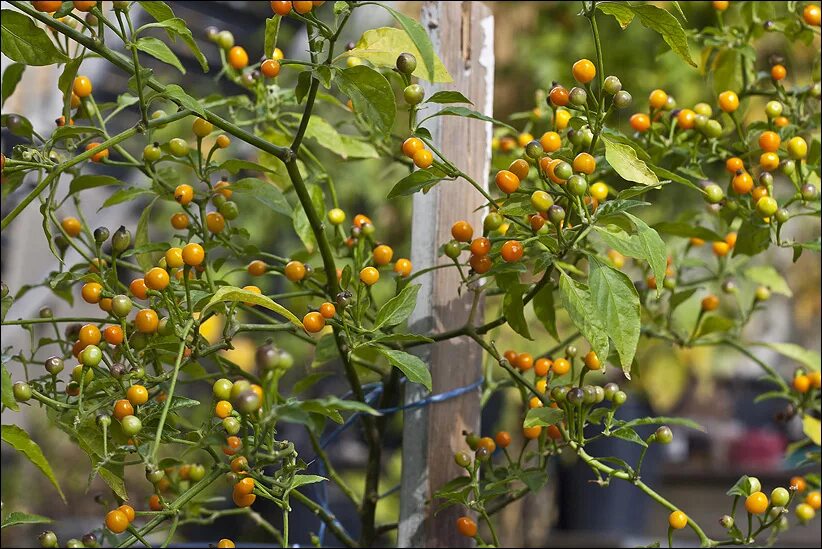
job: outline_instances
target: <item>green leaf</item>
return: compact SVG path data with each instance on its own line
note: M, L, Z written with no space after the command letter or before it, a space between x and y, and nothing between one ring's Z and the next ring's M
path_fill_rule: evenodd
M640 306L639 297L636 289L628 276L602 262L593 256L589 256L589 284L593 309L587 314L601 317L605 330L615 345L624 372L629 375L640 334ZM601 358L607 356L598 354Z
M414 310L417 302L417 295L421 286L417 284L406 286L399 294L388 301L378 311L374 325L374 329L398 325L406 320Z
M25 455L50 481L57 490L65 503L65 497L53 472L50 465L39 446L35 442L31 440L27 432L15 425L4 425L0 426L0 438L15 449Z
M282 17L278 15L275 15L270 18L266 19L264 42L264 54L266 58L273 58L274 50L276 46L278 33Z
M317 475L312 475L296 474L292 479L290 488L285 492L287 493L301 486L321 482L329 480L324 477Z
M90 126L63 126L55 129L50 139L51 143L56 143L64 139L89 134L100 135L104 135L104 132L98 128Z
M534 297L533 302L533 307L535 315L549 333L555 340L559 340L556 324L554 299L553 294L553 289L550 284L541 289Z
M712 82L713 91L718 94L726 90L732 90L741 89L743 85L741 66L741 57L738 51L732 48L722 48L713 59Z
M138 4L150 15L157 21L162 21L173 18L174 14L171 8L163 1L139 1Z
M54 522L50 518L40 515L24 513L15 511L8 514L5 519L3 519L0 529L23 524L30 524L49 523Z
M622 439L627 441L632 442L644 447L647 447L648 445L633 429L622 427L610 433L610 436Z
M307 70L298 74L297 83L294 89L295 97L298 104L301 103L307 94L310 86L313 75L313 71Z
M301 203L299 207L295 207L293 215L293 227L309 253L315 249L316 245L316 240L306 213ZM316 211L324 211L324 200L322 188L316 185L307 185L307 189L314 205Z
M523 295L527 289L527 286L522 284L515 284L507 289L503 301L503 312L509 326L517 333L523 337L530 340L532 339L528 325L524 315L524 308Z
M294 385L292 389L292 394L296 395L301 393L314 386L318 382L325 378L334 375L330 372L315 372L298 380Z
M723 316L715 315L711 315L703 318L696 337L701 337L713 333L722 332L726 332L730 330L734 327L735 323L732 319Z
M709 242L724 241L724 237L709 229L683 222L661 222L652 226L660 233L687 238L695 237Z
M387 196L389 199L401 196L407 196L412 195L426 187L433 185L442 180L443 175L437 171L429 169L420 169L413 172L396 183Z
M0 107L4 104L7 98L10 97L15 90L22 77L26 65L22 63L12 63L3 71L2 80L2 88L0 94Z
M453 103L461 103L474 104L469 100L460 92L453 90L445 90L436 92L424 101L428 103L446 104Z
M564 412L560 409L548 407L537 407L529 410L523 422L523 428L529 428L537 426L545 427L556 424L563 420L564 416Z
M751 345L763 346L771 349L789 358L802 364L815 371L822 369L822 356L817 352L795 344L789 343L766 343L752 343Z
M142 37L137 40L136 45L137 49L152 56L153 57L178 69L182 74L186 73L185 69L178 58L170 48L162 41L154 37Z
M151 209L159 197L155 197L145 208L142 212L139 218L135 234L134 247L137 248L144 246L150 242L148 231L150 220ZM151 254L136 254L136 260L142 269L147 272L153 265L153 259Z
M336 80L339 90L351 99L355 111L367 121L375 129L385 136L391 132L396 114L396 106L393 89L386 78L382 74L371 68L364 65L360 65L340 71Z
M312 363L312 367L316 367L329 361L339 357L339 351L336 342L335 336L332 334L326 334L320 338L314 350L314 357Z
M431 392L432 387L432 382L431 375L426 364L418 357L402 351L388 349L381 347L376 347L377 351L381 354L386 357L389 362L403 372L409 381L421 384Z
M456 116L484 121L516 131L513 127L492 117L487 116L475 110L466 107L452 106L445 107L423 120L420 124L426 120L439 116Z
M109 185L122 185L123 183L119 180L111 176L103 175L91 175L85 174L74 178L70 184L69 195L92 188Z
M145 25L138 30L149 28L164 28L172 39L176 36L181 38L192 52L202 68L203 72L207 72L209 68L207 61L205 57L183 19L174 17Z
M670 299L670 310L673 311L680 305L692 297L697 290L697 288L692 288L684 291L674 293Z
M628 27L634 18L634 13L630 6L626 3L608 2L597 2L596 7L605 14L612 15L617 20L623 30Z
M696 67L697 65L691 56L686 34L678 20L667 11L654 5L645 3L647 4L633 5L630 7L639 18L642 25L660 34L665 42L670 46L672 50L691 66Z
M56 48L53 42L44 30L36 25L30 17L18 11L5 9L0 12L0 48L3 54L13 61L27 65L41 66L65 62L69 59Z
M274 173L274 171L266 166L249 161L240 159L233 158L228 160L227 160L219 165L219 170L228 171L233 174L237 174L239 171L244 170L266 172ZM232 184L232 189L234 188Z
M785 279L774 267L767 265L757 266L748 268L743 271L743 276L753 282L766 286L773 292L781 294L789 297L793 296L792 292Z
M621 426L621 428L632 427L643 425L674 425L681 426L704 432L707 430L701 425L692 420L686 418L672 417L645 417L631 420Z
M734 246L733 256L742 255L754 256L766 250L770 243L771 234L769 226L756 222L745 220L739 228L736 242Z
M323 147L344 159L350 158L378 158L379 154L373 146L366 142L358 140L354 137L340 134L332 125L322 118L318 116L312 116L309 120L305 133L305 138L314 140Z
M155 194L148 189L132 187L131 188L119 189L108 198L104 202L100 209L101 209L132 200L140 196Z
M1 369L2 376L0 379L0 394L2 397L2 405L13 411L19 411L19 407L13 394L13 384L11 376L6 367L5 363L3 363ZM6 299L12 296L6 296L3 300L4 306L7 300ZM13 299L8 299L9 304Z
M608 246L627 256L644 260L648 262L657 281L661 282L665 276L667 264L667 251L664 243L658 233L639 218L627 212L619 213L630 221L635 229L635 233L629 234L616 225L605 227L594 226L597 232ZM656 295L660 295L662 284L659 283Z
M588 341L599 357L607 357L609 353L609 346L608 337L601 314L592 314L593 305L588 287L571 279L565 272L561 272L559 284L560 298L563 306L566 310L575 326Z
M230 286L224 286L219 288L211 298L203 309L201 316L205 317L207 313L221 303L228 302L240 302L258 305L275 312L279 314L300 328L302 328L302 322L293 314L287 309L266 296L236 287Z
M184 107L201 116L201 117L205 117L205 112L200 102L196 99L188 94L179 86L175 84L171 84L165 87L164 95L168 98L177 102Z
M252 198L265 206L275 212L288 217L292 216L293 209L279 189L274 185L260 179L254 178L243 178L231 185L231 189L241 195L248 195Z
M637 153L631 147L617 142L602 134L601 138L605 146L606 151L605 156L608 163L617 173L621 177L626 180L646 185L659 185L659 179L648 167L644 162L637 157Z

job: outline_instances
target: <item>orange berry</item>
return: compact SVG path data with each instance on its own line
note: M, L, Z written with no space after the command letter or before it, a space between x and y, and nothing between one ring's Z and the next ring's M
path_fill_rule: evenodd
M539 377L543 377L547 375L550 370L552 365L552 361L546 358L542 357L537 359L534 363L534 371L535 375Z
M523 437L528 440L532 440L537 438L541 435L542 427L540 426L535 426L533 427L523 427Z
M655 89L650 93L649 98L649 104L652 109L660 109L665 106L668 100L668 94L664 91L660 89Z
M288 15L291 11L292 7L292 1L270 1L270 6L276 15L284 16Z
M478 274L483 274L487 272L492 268L493 264L492 260L486 255L476 256L478 255L471 255L469 259L469 264L474 272Z
M520 260L523 256L524 250L522 245L519 241L513 240L509 240L504 243L501 249L501 257L507 262L515 262Z
M182 230L188 228L190 221L188 215L182 212L177 213L173 214L170 221L173 228L178 230Z
M336 314L336 309L335 305L329 302L324 302L320 307L319 311L323 318L328 319L333 318Z
M130 291L136 298L141 299L145 299L149 296L147 295L148 289L143 278L139 278L132 281L129 286Z
M513 172L506 170L502 170L497 173L495 180L496 184L501 191L506 194L510 194L516 191L520 185L520 179Z
M425 169L429 167L433 164L433 156L431 152L425 149L423 149L414 153L413 157L413 161L416 166L421 169Z
M473 227L466 221L462 220L458 221L452 225L451 232L453 238L459 242L469 242L473 235Z
M763 151L770 152L775 152L778 150L781 143L781 138L776 132L768 130L761 133L758 139L759 146Z
M126 530L129 524L128 516L120 510L112 510L107 513L105 519L106 526L112 533L119 534Z
M360 280L368 286L374 285L379 279L379 273L377 269L373 267L364 267L360 272Z
M122 328L119 326L113 325L107 327L103 332L103 336L108 344L116 346L119 345L123 342L124 338L124 334Z
M771 67L771 76L773 80L778 81L783 80L787 75L787 71L785 67L781 64L777 64Z
M384 266L389 264L393 256L393 250L390 246L384 245L379 245L373 249L372 254L373 259L375 264L379 266Z
M286 264L284 269L284 273L287 279L293 282L297 282L301 281L305 277L306 273L305 265L301 262L297 261L291 261Z
M411 261L405 258L400 258L395 262L393 271L404 278L409 276L412 271L412 265Z
M549 94L549 98L552 104L556 106L566 106L569 102L569 94L568 90L564 87L560 85L556 85L550 90Z
M490 252L491 248L491 243L489 239L484 237L478 237L472 241L470 246L470 250L473 255L480 256L486 255Z
M522 159L515 159L509 166L508 170L512 173L521 181L527 178L529 171L530 167L526 161Z
M540 139L540 144L545 152L551 153L561 148L561 138L558 133L553 131L545 132Z
M650 127L651 123L650 118L646 114L642 113L635 113L630 117L629 122L631 126L634 130L639 132L643 132L647 131Z
M126 397L130 403L134 406L145 404L148 400L148 391L145 386L139 385L133 385L126 391Z
M280 72L281 66L278 60L274 59L267 59L260 65L260 70L263 75L268 78L273 78L277 76Z
M718 99L719 105L722 110L727 113L731 113L736 111L739 106L739 99L736 93L732 91L728 90L719 94Z
M137 312L135 319L135 325L138 331L142 333L152 333L156 331L159 324L159 319L157 313L151 309L143 309Z
M580 152L574 159L572 165L574 172L587 174L588 175L592 174L596 168L596 162L593 156L586 152Z
M236 70L241 70L248 65L249 58L247 53L243 47L239 46L233 46L228 53L227 60L229 65Z
M109 153L108 149L103 149L93 154L90 158L91 161L99 163L104 159L109 158ZM98 147L102 143L96 142L92 142L85 145L85 150L89 151Z
M521 371L526 371L532 368L533 364L533 358L531 354L527 353L519 353L516 358L513 365L517 367Z
M260 260L253 260L247 267L247 272L252 276L261 276L265 274L267 270L267 266L266 263Z
M158 494L152 494L149 499L149 506L150 510L155 511L163 511L163 505Z
M303 319L303 326L306 331L310 333L316 333L320 331L324 328L325 324L325 319L321 313L313 311L306 314Z
M753 187L754 182L751 176L747 172L741 171L734 176L732 183L732 187L734 191L738 194L746 194L750 192Z
M134 409L131 403L126 399L122 399L115 401L112 415L119 421L125 417L130 416L134 414Z
M87 303L94 304L98 303L100 301L103 289L102 285L93 281L88 283L84 284L81 290L81 294L83 298Z
M554 360L551 370L558 376L564 375L569 372L571 367L570 363L567 359L563 358L559 358Z
M584 84L588 83L593 80L596 75L596 69L593 63L587 59L581 59L574 63L572 67L572 72L574 77L577 82Z
M402 151L405 156L409 158L413 158L416 153L421 150L425 150L425 145L423 141L416 137L408 137L402 144Z
M186 265L193 266L199 266L205 258L205 252L203 247L197 243L190 243L182 248L182 258Z

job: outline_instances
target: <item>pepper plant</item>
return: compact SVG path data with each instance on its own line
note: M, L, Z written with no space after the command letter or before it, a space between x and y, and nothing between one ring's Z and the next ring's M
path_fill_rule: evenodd
M26 66L58 65L62 112L48 132L15 113L2 113L2 124L24 142L2 153L3 230L27 208L38 207L58 270L30 287L2 288L3 331L21 328L31 335L28 348L3 347L2 409L41 408L91 459L89 482L99 476L110 489L99 528L66 546L170 544L182 524L208 524L223 516L245 517L283 547L290 546L289 514L295 504L308 507L339 542L349 547L378 545L396 525L376 522L389 413L398 409L404 382L432 387L430 371L413 348L466 336L486 351L482 398L510 389L521 400L521 419L492 437L469 432L453 459L466 471L435 493L433 504L467 510L453 527L482 546L500 546L493 516L507 505L546 484L551 459L570 453L589 466L598 485L627 481L670 512L668 536L689 527L703 546L763 543L795 523L809 523L820 506L818 471L769 490L747 475L729 489L729 513L719 519L723 536L713 536L641 478L642 461L650 445L671 443L672 425L701 430L691 419L664 417L620 419L617 414L629 394L602 375L609 364L631 378L640 342L655 341L679 348L726 347L758 363L771 389L758 398L785 401L784 418L801 417L806 437L789 448L819 469L820 364L818 354L789 343L761 343L747 338L743 328L767 306L772 293L791 294L782 275L763 258L773 248L818 254L820 160L819 5L812 3L711 2L717 25L690 30L678 2L669 11L648 3L580 2L580 15L591 26L590 59L579 59L535 94L540 104L505 123L481 114L459 90L428 92L425 82L445 86L451 79L419 22L377 2L272 2L259 63L227 31L211 28L197 38L164 2L11 2L2 13L2 53L14 61L3 75L3 100L12 94ZM335 171L359 158L377 158L408 175L386 183L388 199L401 199L440 185L470 185L487 200L482 228L456 218L439 264L415 271L409 259L396 256L366 213L346 212L334 186ZM657 33L675 55L727 88L693 106L680 106L663 88L627 91L608 69L597 26L604 16ZM462 329L416 334L404 327L418 297L417 276L438 268L455 270L474 303ZM496 127L489 186L461 171L459 159L445 158L426 126L441 115L473 118ZM195 97L183 85L162 82L143 64L148 56L185 72L168 43L178 40L190 49L204 71L210 70L201 44L220 51L219 77L237 85L236 95ZM358 422L369 452L361 490L339 473L324 445L331 424ZM14 302L36 285L71 303L77 296L100 309L97 315L57 317L46 306L35 319L7 319ZM293 227L303 247L283 253L243 223L236 197L245 195L257 210ZM146 202L136 226L97 227L82 198L91 188L115 187L103 209ZM790 74L783 58L763 63L755 56L758 41L773 32L814 56L814 74ZM97 57L129 78L115 103L97 103L83 63ZM337 44L353 11L387 9L401 28L373 28L344 50ZM359 513L357 538L306 487L333 482ZM525 311L529 306L551 340L540 355L497 348L501 329L534 339ZM2 439L25 455L63 492L45 456L24 430L3 424ZM283 17L297 19L307 35L308 60L287 59L276 45ZM588 443L612 437L643 448L638 463L588 453ZM650 225L642 217L644 207L687 195L677 218ZM256 340L255 369L243 369L225 354L241 336ZM126 471L141 468L153 493L147 503L130 498ZM756 353L766 346L799 364L787 379ZM313 448L301 451L279 434L286 422L305 427ZM340 391L305 399L303 393L329 374L340 376ZM252 509L257 498L269 500L283 513L278 527ZM163 204L176 210L161 238L148 235ZM314 348L312 366L295 363L286 340ZM9 511L2 526L50 521L47 517ZM95 169L97 163L135 179L132 187ZM162 129L179 121L191 132L162 140ZM280 382L293 367L309 373L287 389ZM233 157L237 141L255 151L253 159ZM816 239L795 240L796 228L808 225ZM477 311L484 299L498 315L482 319ZM59 545L53 531L39 536L44 548ZM260 289L275 279L288 287L273 294ZM153 21L137 28L134 13L143 9ZM313 460L323 463L324 476L306 471ZM281 85L280 76L294 71L296 86ZM13 381L7 365L14 363L24 374ZM699 63L692 57L691 42L702 47ZM329 151L340 158L331 166L322 159ZM204 385L210 397L191 398Z

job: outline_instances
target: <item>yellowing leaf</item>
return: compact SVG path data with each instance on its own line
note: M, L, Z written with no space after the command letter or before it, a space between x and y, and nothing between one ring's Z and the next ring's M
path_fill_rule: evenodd
M394 67L399 54L406 52L413 54L419 61L423 58L414 43L405 31L389 27L383 27L366 31L353 49L341 54L337 59L347 56L354 56L366 60L377 67ZM433 80L430 79L424 64L420 61L412 74L419 78L437 83L445 83L454 81L438 56L434 55L434 71Z
M822 443L822 424L820 420L806 414L803 418L803 431L806 436L808 436L814 444L819 445Z
M199 328L199 334L210 344L214 344L219 339L223 325L223 315L214 315L203 322Z

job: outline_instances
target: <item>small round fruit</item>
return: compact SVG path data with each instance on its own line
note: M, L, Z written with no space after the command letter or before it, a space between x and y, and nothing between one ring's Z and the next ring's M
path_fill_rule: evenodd
M373 267L364 267L360 272L359 277L362 282L368 286L374 285L379 279L379 273L377 269Z
M473 538L477 535L478 529L476 522L469 517L463 516L457 519L456 526L459 533L464 536L469 538Z
M787 150L791 159L796 160L800 160L806 158L808 153L808 146L806 140L799 136L795 136L787 142Z
M87 97L91 95L92 91L92 84L90 79L86 76L80 75L75 78L73 82L72 90L75 95L82 99Z
M669 444L673 439L673 434L670 428L666 426L660 426L655 432L654 434L656 442L663 444Z
M121 426L124 433L129 437L137 435L142 429L142 423L140 419L132 415L124 417L121 421Z
M595 351L591 350L584 358L584 362L587 368L591 370L599 370L602 366L601 362Z
M531 205L536 211L541 212L546 212L554 203L554 201L550 194L542 190L538 190L533 192L530 199Z
M260 69L261 73L267 78L273 78L279 75L281 67L280 62L275 59L267 59L261 63Z
M334 208L328 211L327 217L329 221L332 225L340 225L344 222L346 218L346 214L342 209L338 208Z
M319 312L313 311L306 314L303 319L303 326L306 331L310 333L315 333L319 332L324 328L325 324L325 318Z
M129 521L127 515L119 510L112 510L107 513L105 519L105 525L110 531L116 534L122 533L129 527Z
M157 313L151 309L143 309L138 312L135 321L135 326L140 333L153 333L157 330L159 323L159 319Z
M806 523L812 520L815 516L815 512L813 508L809 505L805 503L801 503L796 506L795 511L795 515L801 523Z
M429 167L433 164L433 156L431 152L425 149L423 149L414 153L413 157L413 161L416 166L421 169L425 169Z
M806 24L813 26L819 27L822 19L822 10L820 10L820 6L810 3L804 7L803 12L803 19Z
M248 65L249 58L245 49L240 46L232 46L228 53L227 60L229 65L236 70L241 70Z
M469 242L473 235L473 228L467 221L461 220L453 224L451 229L451 233L454 239L459 242Z
M187 156L189 153L189 145L184 139L180 138L172 138L169 142L168 146L170 151L174 156L179 158Z
M127 391L126 396L130 403L134 406L145 404L148 400L148 390L144 386L140 385L132 385Z
M402 147L402 151L404 155L412 159L418 151L425 149L425 145L423 141L416 137L409 137L403 142Z
M646 114L642 113L636 113L630 117L629 122L632 128L636 131L642 133L646 131L650 128L651 123L650 119Z
M205 256L205 252L202 246L197 243L190 243L182 248L182 258L185 264L189 266L197 266L201 264Z
M412 265L411 261L405 258L400 258L395 262L393 271L403 278L407 277L411 274L412 270Z
M677 510L671 513L668 518L669 526L673 529L677 530L682 529L686 527L688 522L688 518L686 514L681 511Z
M596 75L596 69L593 63L587 59L580 59L573 64L572 69L572 73L575 79L580 83L585 84L591 82Z
M498 188L505 194L510 194L516 191L520 185L520 180L513 172L506 170L500 170L495 177L495 181Z
M403 96L406 102L410 105L416 105L422 102L424 98L424 90L422 86L418 84L411 84L405 88L403 92Z
M652 109L659 109L663 108L666 104L668 100L668 94L664 90L658 89L654 89L649 95L649 104Z
M767 496L762 491L755 491L748 496L745 501L745 507L748 512L755 515L763 514L767 509L769 504Z
M735 92L730 90L727 90L720 93L718 97L719 106L724 112L728 113L732 113L736 111L739 107L739 100L738 96Z
M777 487L772 491L771 496L771 503L775 506L779 507L783 507L788 504L790 498L790 494L787 489L781 487Z
M777 201L773 198L769 196L765 196L756 201L756 208L757 212L761 217L766 218L771 216L775 214L779 207Z
M417 67L417 62L416 58L413 54L405 52L407 53L402 53L397 57L396 64L397 70L402 73L407 75L411 75Z
M515 262L522 259L524 251L522 244L518 241L514 240L509 240L504 243L501 249L501 255L504 261L509 262Z

